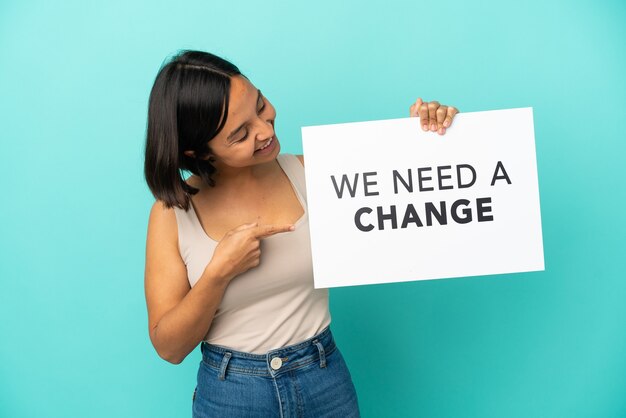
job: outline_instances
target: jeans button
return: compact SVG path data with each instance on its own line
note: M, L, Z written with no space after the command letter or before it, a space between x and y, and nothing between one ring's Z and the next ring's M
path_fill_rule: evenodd
M270 365L273 370L279 370L283 363L281 358L277 357L275 357L270 361Z

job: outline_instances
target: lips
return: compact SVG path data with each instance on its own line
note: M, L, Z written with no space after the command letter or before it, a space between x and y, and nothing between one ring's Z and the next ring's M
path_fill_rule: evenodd
M271 147L274 142L274 137L272 137L261 147L254 152L262 152L267 149Z

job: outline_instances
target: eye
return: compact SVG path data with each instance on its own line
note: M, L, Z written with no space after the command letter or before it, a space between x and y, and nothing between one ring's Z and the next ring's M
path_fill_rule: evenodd
M248 134L248 130L246 128L244 136L239 139L235 141L234 142L234 143L238 143L243 141L247 138Z
M265 111L266 105L265 98L261 95L259 95L259 100L257 104L257 113L262 113L264 109ZM244 136L239 139L234 141L233 143L237 143L242 142L247 138L248 134L248 130L246 129Z
M257 112L260 113L264 110L266 106L265 101L266 100L262 97L260 97L259 100L260 106L261 104L260 108L258 108Z

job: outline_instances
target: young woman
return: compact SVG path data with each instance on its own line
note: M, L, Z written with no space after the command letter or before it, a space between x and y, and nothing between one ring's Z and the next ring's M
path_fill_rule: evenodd
M174 364L180 363L200 342L202 355L192 405L193 417L359 417L356 393L348 370L329 328L328 289L314 289L313 282L304 176L303 157L280 154L280 145L274 126L276 111L268 99L231 63L207 52L185 51L172 58L159 71L150 95L144 176L156 200L150 213L147 238L145 285L150 338L160 357ZM444 134L458 110L434 102L424 103L420 99L410 107L410 116L420 116L423 129ZM184 170L193 173L187 180L182 177Z

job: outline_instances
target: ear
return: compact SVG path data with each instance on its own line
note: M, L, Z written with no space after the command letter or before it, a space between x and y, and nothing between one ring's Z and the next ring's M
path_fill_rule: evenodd
M190 150L184 151L184 153L187 157L193 158L197 158L197 157L194 151ZM212 154L209 152L204 156L199 159L205 160L210 160L208 159L212 158Z

